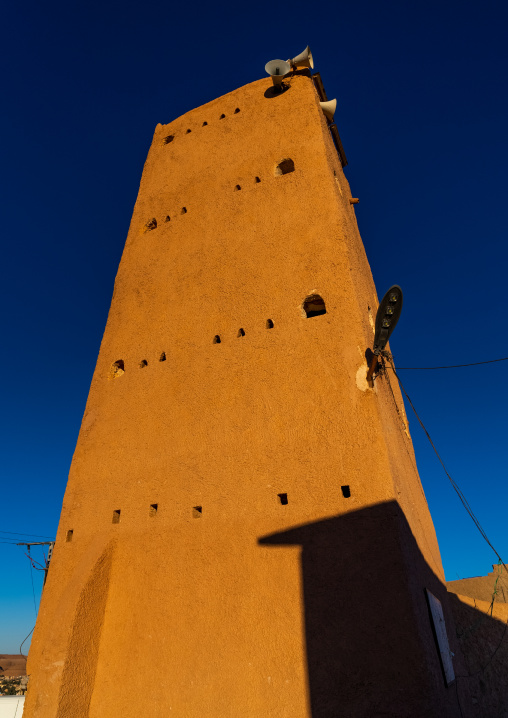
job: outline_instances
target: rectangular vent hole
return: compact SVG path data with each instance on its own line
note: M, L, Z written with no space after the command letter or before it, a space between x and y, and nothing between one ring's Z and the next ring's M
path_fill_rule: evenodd
M201 518L202 516L202 506L194 506L192 516L193 514L193 518Z
M278 494L279 500L281 505L286 505L288 504L288 500L287 493L280 493Z
M350 498L351 494L349 485L343 485L345 486L341 486L341 488L342 494L344 498Z
M116 510L114 511L113 512L112 523L114 524L118 524L120 521L120 516L121 512L120 510Z
M150 505L149 515L152 517L156 515L158 510L158 504L155 503Z
M66 542L71 542L73 537L73 530L68 530L67 533L66 538Z

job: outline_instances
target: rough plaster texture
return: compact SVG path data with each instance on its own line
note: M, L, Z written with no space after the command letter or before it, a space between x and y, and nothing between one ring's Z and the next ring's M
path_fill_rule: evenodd
M503 566L499 572L498 566L494 564L493 571L485 576L481 576L455 580L447 582L448 591L484 601L491 602L494 590L496 588L495 603L508 603L508 579Z
M346 181L310 76L300 72L285 93L274 97L269 79L256 81L156 129L144 170L66 490L54 554L29 657L30 684L24 718L115 718L123 716L235 718L363 716L459 716L455 691L445 687L424 594L426 586L442 601L447 625L452 626L438 544L417 471L400 392L387 375L377 377L374 390L362 384L377 298ZM318 294L326 301L326 314L306 319L301 305L309 294ZM277 175L277 167L285 158L294 160L294 173ZM457 666L462 661L452 628L449 632ZM347 499L340 486L351 488Z
M470 698L471 714L478 718L508 718L508 632L507 628L508 618L508 604L495 602L491 610L491 595L488 602L462 595L450 593L450 601L460 647L465 659L463 672L458 674L459 683L467 682Z

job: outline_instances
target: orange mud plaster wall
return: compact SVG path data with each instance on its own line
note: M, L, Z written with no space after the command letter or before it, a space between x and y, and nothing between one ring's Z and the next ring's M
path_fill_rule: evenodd
M122 716L237 718L335 716L340 705L353 716L373 716L373 706L394 716L405 715L409 704L423 710L419 715L457 715L443 680L424 595L427 586L439 597L449 618L438 545L417 472L400 392L381 375L372 390L367 387L365 351L372 343L377 297L357 227L349 189L310 75L295 75L287 92L274 96L270 80L259 80L157 128L145 166L67 486L56 545L29 659L31 682L25 710L27 718L115 718ZM383 597L376 607L359 597L372 580Z

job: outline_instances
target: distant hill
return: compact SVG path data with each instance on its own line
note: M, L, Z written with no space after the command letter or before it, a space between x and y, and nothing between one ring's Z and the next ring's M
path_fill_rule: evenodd
M26 675L26 661L24 657L18 654L0 654L0 676L22 676Z

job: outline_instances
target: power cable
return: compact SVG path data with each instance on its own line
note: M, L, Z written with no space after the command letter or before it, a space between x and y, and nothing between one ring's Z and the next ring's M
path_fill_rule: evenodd
M48 538L54 540L54 536L44 536L32 534L21 533L6 531L0 530L0 534L8 534L22 536L33 537Z
M456 678L468 678L476 676L484 672L491 662L501 646L507 632L508 626L508 620L504 625L503 633L496 648L489 658L486 664L477 671L473 673L469 673L466 675L457 675Z
M400 412L393 390L389 375L385 374L388 385L397 411L406 431L407 425L407 420L404 412ZM411 455L405 442L404 445L410 462L415 472L415 474L418 480L417 483L420 489L424 501L427 501L421 483L418 476L418 472L414 457ZM440 562L436 560L433 550L427 540L427 535L422 526L423 535L430 553L434 561L435 566L438 572L440 563ZM374 379L377 378L375 374Z
M505 637L508 627L508 620L505 624L504 630L500 640L496 648L483 668L482 668L475 674L480 673L484 672L487 667L491 662L499 649Z
M455 365L442 366L426 367L399 367L399 370L429 370L446 369L466 367L494 363L508 360L508 356L504 358L502 358L479 362L465 364Z
M490 610L490 615L492 618L495 599L498 591L497 586L500 577L502 572L502 565L500 562L497 566L498 570L497 576L494 585L491 602L490 603L486 613L482 613L482 615L476 622L460 633L457 630L457 637L461 640L466 638L477 630L487 617Z
M392 355L388 352L382 352L382 356L386 358L390 363L394 374L397 379L401 389L408 401L416 417L428 439L435 453L456 493L484 539L499 559L499 566L503 566L508 573L508 570L501 557L489 540L479 521L473 512L465 497L460 489L448 472L428 432L419 416L394 367ZM458 678L466 678L474 676L484 672L497 653L502 644L508 629L508 621L506 621L502 636L495 649L484 666L479 669L476 673L465 676L455 676ZM497 584L500 573L498 568L498 576L496 579L491 605L489 607L492 611L497 589ZM457 697L459 705L459 709L462 716L462 711L457 689Z
M417 412L398 375L393 364L393 359L391 354L386 351L382 353L383 358L386 357L390 364L394 374L397 379L401 389L408 401L416 417L428 439L438 459L441 464L446 475L464 507L484 539L496 555L507 572L508 570L501 557L488 538L478 519L475 515L461 490L449 473L429 434Z
M490 610L490 614L492 618L494 604L497 593L497 585L502 572L502 565L500 561L498 565L498 572L493 590L492 599L487 612L482 615L478 621L460 634L457 631L457 636L460 642L476 631L487 617ZM494 651L489 658L486 664L474 673L470 673L466 676L458 675L457 678L469 678L483 673L491 662L501 646L506 634L508 627L508 620L504 625L504 629L501 637Z
M36 621L37 619L37 608L36 604L35 591L33 577L33 568L31 560L30 561L30 572L32 588L35 615Z
M31 562L33 568L37 570L45 570L45 566L41 566L43 565L39 562L34 560L30 554L25 552L24 552ZM37 564L42 567L39 569L34 565Z
M19 651L21 656L26 659L28 658L22 653L22 649L21 651L23 645L33 632L35 628L35 625L25 638L21 644L20 647Z
M458 684L456 680L455 679L455 684L457 701L461 717L462 718L464 718L460 701L459 696L458 688Z

